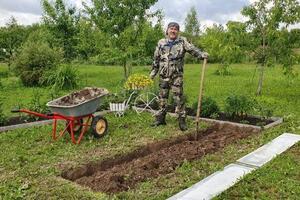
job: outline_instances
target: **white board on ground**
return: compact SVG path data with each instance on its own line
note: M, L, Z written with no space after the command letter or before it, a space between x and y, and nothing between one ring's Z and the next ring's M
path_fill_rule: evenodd
M261 147L236 161L239 163L249 165L256 167L260 167L278 155L285 151L299 141L300 141L300 135L292 134L288 133L284 133L270 142Z
M251 172L254 168L243 166L242 166L235 164L231 164L227 166L226 166L223 171L218 171L199 182L187 189L182 191L174 196L168 199L169 200L203 200L210 199L216 196L225 190L232 186L237 182L245 175Z

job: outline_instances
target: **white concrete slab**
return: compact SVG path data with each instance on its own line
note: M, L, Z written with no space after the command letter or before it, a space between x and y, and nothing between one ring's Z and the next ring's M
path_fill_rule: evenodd
M238 163L249 165L257 167L261 167L263 165L268 162L279 154L280 154L285 151L299 141L300 141L300 135L292 134L288 133L284 133L270 142L251 153L237 160Z
M203 200L210 199L216 196L227 189L232 186L237 182L245 175L251 172L254 168L243 166L236 164L231 164L227 166L226 166L223 171L218 171L199 182L187 189L182 191L174 196L168 199L169 200Z
M168 200L203 200L210 199L216 196L235 184L245 175L260 167L295 144L300 141L300 135L288 133L284 133L270 142L249 154L238 160L236 164L231 164L225 167L223 171L218 171L199 182L188 188L169 198Z

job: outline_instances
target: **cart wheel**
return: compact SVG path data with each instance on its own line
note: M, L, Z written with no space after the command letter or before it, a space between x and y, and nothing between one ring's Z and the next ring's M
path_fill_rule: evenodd
M153 116L157 114L158 112L158 110L155 110L155 104L158 104L159 100L158 96L153 93L149 92L148 92L140 94L134 101L135 111L139 114L145 111L145 110L149 110Z
M75 120L74 123L73 129L74 135L79 135L81 132L83 125L82 127L83 121L82 119L78 119L80 120ZM66 123L68 133L71 134L71 129L69 125L68 127L69 122L68 120Z
M108 127L108 123L106 119L102 116L97 116L93 118L91 126L92 128L92 134L93 134L95 138L100 138L104 136L107 132Z

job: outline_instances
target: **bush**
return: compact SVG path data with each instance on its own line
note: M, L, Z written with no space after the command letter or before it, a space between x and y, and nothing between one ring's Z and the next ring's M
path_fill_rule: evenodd
M79 79L78 72L75 68L70 65L62 65L57 68L55 68L46 72L43 76L40 81L40 84L43 85L52 86L52 88L56 90L69 89L74 89L78 87L78 83Z
M31 100L28 106L28 109L35 112L42 113L47 113L49 111L47 105L46 107L46 103L41 102L41 96L42 96L39 90L33 90L33 95ZM29 118L37 120L38 119L40 118L38 117L33 115L29 115Z
M230 65L228 63L224 63L219 65L217 70L215 72L216 75L226 76L231 75L230 69Z
M215 100L210 97L206 97L204 96L202 100L201 107L201 114L200 112L201 117L205 117L216 118L218 115L220 111L220 109ZM193 110L197 111L198 104L198 100L197 102L193 103L192 108Z
M254 108L255 103L254 100L249 97L243 95L239 95L233 94L229 96L228 96L225 101L225 110L226 114L227 114L234 118L239 117L243 118L249 114Z
M19 53L13 60L13 68L15 72L20 78L22 82L25 86L38 86L40 83L40 79L46 71L53 68L58 65L61 60L62 56L62 52L57 49L51 49L47 43L43 42L39 42L27 41L21 49Z
M272 117L274 108L274 106L270 103L264 100L260 101L262 102L255 102L255 104L254 108L258 113L261 118L266 120L267 119L271 117Z

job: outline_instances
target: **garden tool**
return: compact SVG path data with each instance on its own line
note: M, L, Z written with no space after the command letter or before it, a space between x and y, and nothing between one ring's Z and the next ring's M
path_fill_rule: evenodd
M197 135L199 132L199 123L201 108L202 97L203 91L204 80L205 74L205 70L207 62L207 58L204 58L202 70L200 85L200 88L198 100L197 112L196 119L196 127L197 125L196 130L195 138L197 141Z

